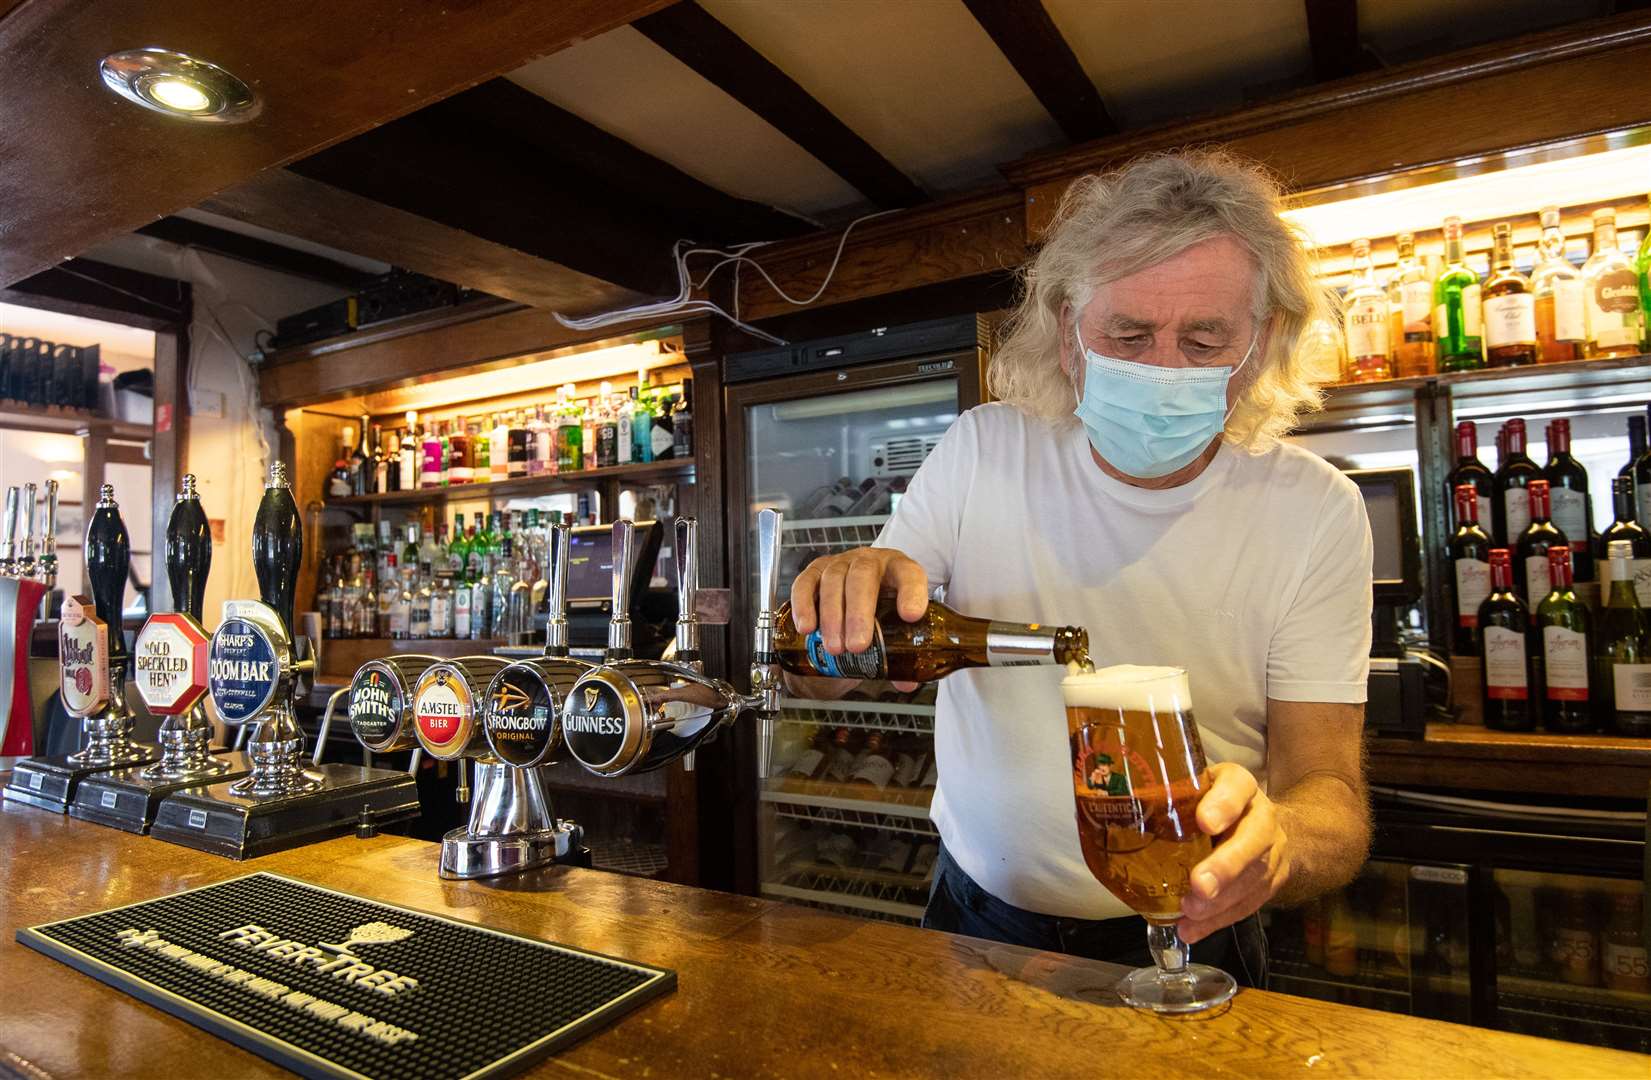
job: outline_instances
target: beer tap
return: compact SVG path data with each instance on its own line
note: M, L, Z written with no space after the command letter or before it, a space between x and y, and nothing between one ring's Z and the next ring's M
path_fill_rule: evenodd
M35 576L36 542L36 503L37 487L31 481L23 486L21 511L25 524L22 545L15 562L16 577L31 579Z
M706 676L699 668L696 603L697 561L689 555L697 534L693 519L679 519L677 538L679 620L677 628L679 647L687 645L683 662L634 660L614 653L627 652L629 619L621 609L621 598L628 595L632 567L619 556L628 547L629 521L614 524L614 612L610 632L609 660L581 677L573 686L562 714L562 735L570 753L588 771L605 777L654 770L685 756L744 713L770 714L778 708L779 674L773 650L773 615L777 606L780 512L767 508L759 513L759 580L762 605L755 628L751 694L742 694L726 681Z
M403 771L304 760L305 734L297 720L297 699L315 665L313 647L293 630L295 591L303 549L302 524L283 462L272 463L253 527L253 561L261 599L224 601L223 617L210 642L208 690L220 719L252 732L245 745L250 771L243 779L181 789L161 802L152 831L156 837L236 858L245 858L418 814L416 784Z
M44 484L44 497L45 507L43 528L36 563L38 575L48 594L55 588L58 564L56 548L57 515L59 486L58 481L49 479Z
M134 720L126 699L126 679L129 657L122 627L122 602L130 568L130 540L111 485L103 484L85 536L85 565L97 617L106 627L107 698L102 710L83 717L84 742L81 750L68 758L72 764L107 768L145 763L154 757L148 748L132 743L129 736Z
M19 497L19 488L14 485L7 488L4 514L3 531L0 535L0 575L11 577L16 576L16 537Z

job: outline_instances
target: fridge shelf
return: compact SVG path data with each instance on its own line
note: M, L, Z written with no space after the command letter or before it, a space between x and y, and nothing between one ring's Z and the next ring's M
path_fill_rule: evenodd
M932 802L934 788L902 788L892 784L882 790L870 789L864 785L846 784L795 777L776 777L765 781L764 793L766 798L771 793L776 799L795 799L800 797L819 801L823 804L857 808L896 806L908 811L916 809L926 814ZM867 799L859 796L873 792L877 798Z
M809 550L818 554L867 546L875 540L892 515L870 515L866 516L788 520L782 523L781 549Z
M843 727L909 734L933 734L936 706L902 703L782 698L780 722L809 723L827 727Z
M1408 983L1405 979L1384 973L1369 971L1363 964L1353 975L1339 976L1328 974L1322 968L1271 953L1268 959L1268 977L1289 983L1310 986L1319 991L1329 991L1339 995L1375 995L1394 1000L1383 1002L1381 1006L1390 1010L1409 1011L1406 1007L1412 996ZM1296 992L1280 986L1288 992ZM1320 992L1311 996L1323 996Z
M1640 1052L1651 1052L1651 1027L1646 1012L1638 1009L1579 1003L1573 999L1534 996L1499 990L1497 996L1497 1011L1499 1026L1509 1030L1546 1037L1575 1040L1578 1036L1578 1028L1588 1029L1587 1041Z
M870 913L913 924L921 920L924 908L913 904L854 895L836 891L803 887L781 883L767 882L761 886L762 895L801 902L846 914L859 915Z
M778 816L810 822L897 832L925 838L938 839L938 831L928 817L928 808L767 791L761 792L761 801L771 805Z
M1511 994L1524 999L1564 1003L1567 1007L1579 1008L1624 1009L1640 1014L1642 1026L1651 1027L1651 994L1620 990L1602 986L1587 986L1498 972L1497 985L1499 993Z

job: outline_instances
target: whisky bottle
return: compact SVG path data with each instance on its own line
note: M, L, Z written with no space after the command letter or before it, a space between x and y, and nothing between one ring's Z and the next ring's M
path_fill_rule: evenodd
M1088 634L1083 628L1023 624L965 616L938 602L931 602L923 616L909 624L898 615L894 596L879 598L872 643L865 651L827 654L818 628L804 636L797 631L788 602L776 613L775 650L784 669L798 675L919 682L935 680L968 667L1088 663Z
M1344 299L1347 364L1350 380L1360 382L1387 379L1393 375L1389 354L1389 304L1387 294L1375 283L1368 239L1358 239L1353 242L1354 276Z
M1514 267L1511 224L1499 221L1493 228L1493 254L1491 275L1483 286L1483 322L1487 365L1491 367L1520 366L1537 363L1537 330L1533 293L1529 281Z
M1581 359L1586 334L1581 273L1565 258L1559 208L1550 206L1542 209L1540 216L1543 229L1540 247L1540 259L1532 274L1540 363L1552 363Z
M1639 351L1642 320L1638 285L1632 264L1618 248L1614 209L1602 208L1593 213L1594 234L1593 250L1582 269L1588 358L1601 358L1636 355Z
M1483 366L1481 335L1481 293L1478 275L1464 263L1462 228L1460 218L1453 216L1444 220L1445 254L1446 267L1434 283L1434 326L1439 370L1446 372L1477 369Z
M1398 263L1387 287L1390 316L1389 347L1394 359L1394 374L1399 378L1432 374L1435 366L1432 314L1433 283L1427 269L1415 255L1413 233L1400 233L1396 239Z

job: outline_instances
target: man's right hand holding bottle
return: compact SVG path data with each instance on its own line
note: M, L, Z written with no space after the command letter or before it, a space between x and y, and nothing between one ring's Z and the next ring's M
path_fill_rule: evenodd
M894 593L896 611L906 622L916 622L925 616L929 603L929 583L924 568L903 553L893 549L865 547L816 558L794 580L791 591L791 617L799 635L806 637L817 629L825 652L833 656L868 650L873 643L879 598L885 591ZM858 683L854 679L800 676L786 673L787 686L795 696L827 700L843 696ZM903 692L917 688L918 682L895 682L895 687Z

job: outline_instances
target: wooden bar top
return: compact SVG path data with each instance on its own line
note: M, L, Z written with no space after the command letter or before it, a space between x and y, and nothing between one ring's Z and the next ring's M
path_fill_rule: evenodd
M444 882L436 876L437 847L405 838L336 839L241 864L7 802L0 811L0 910L5 924L0 956L0 1073L32 1075L20 1060L49 1076L238 1077L281 1075L275 1066L16 943L16 929L159 896L263 868L359 895L677 970L679 988L539 1066L539 1073L583 1077L925 1077L992 1080L1014 1077L1410 1077L1646 1077L1651 1058L1245 989L1228 1007L1192 1019L1166 1019L1120 1005L1111 988L1124 968L962 937L842 917L807 908L588 870L554 868L490 882Z

